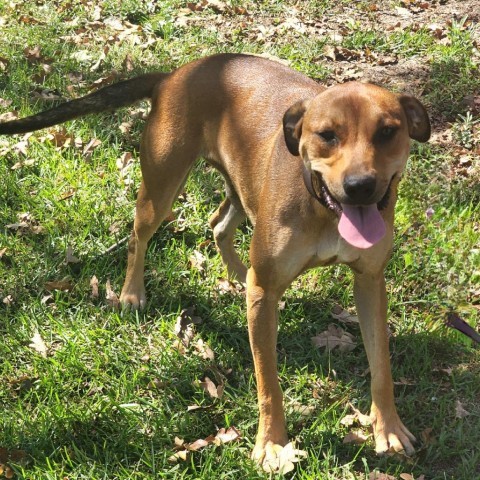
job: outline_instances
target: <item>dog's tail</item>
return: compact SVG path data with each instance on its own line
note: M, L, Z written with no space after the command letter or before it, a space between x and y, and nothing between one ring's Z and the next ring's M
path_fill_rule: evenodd
M99 113L124 107L146 98L152 98L155 86L170 74L166 73L149 73L105 87L88 95L65 103L35 115L11 121L0 123L0 134L13 134L30 132L62 123L68 120L94 113Z

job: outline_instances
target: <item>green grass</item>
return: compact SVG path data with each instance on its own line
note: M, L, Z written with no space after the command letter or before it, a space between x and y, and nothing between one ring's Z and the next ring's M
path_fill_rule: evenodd
M269 478L249 461L257 423L255 386L246 328L244 294L218 291L218 279L227 276L212 242L207 220L222 199L222 180L200 161L175 209L178 221L160 228L148 248L146 281L149 300L145 313L120 315L106 306L105 285L109 279L115 292L120 292L126 267L126 238L132 225L135 195L141 178L137 161L124 181L115 162L126 151L137 157L142 120L136 118L129 134L118 129L130 116L132 109L113 114L77 120L66 125L66 132L84 145L57 149L40 131L27 139L26 158L14 145L23 138L0 138L0 252L0 301L0 349L0 448L25 450L28 459L12 466L18 478L38 479ZM417 455L411 459L375 457L371 442L358 446L341 443L349 428L339 422L350 411L349 402L367 414L370 402L366 355L361 345L349 354L327 353L313 349L309 338L327 328L334 303L352 307L351 275L346 267L315 270L299 278L285 294L279 336L279 374L284 392L289 433L308 454L289 479L363 479L374 469L398 477L402 472L435 480L480 478L478 442L480 379L480 356L468 339L442 326L446 312L454 308L478 330L480 266L480 173L478 115L467 117L465 95L479 95L478 58L471 53L479 28L459 23L443 27L450 42L441 42L424 27L389 33L379 23L367 32L358 25L368 10L367 2L349 2L355 22L344 32L343 47L417 59L431 71L423 100L435 117L452 118L456 144L415 145L397 209L395 250L387 271L390 306L391 350L397 402L402 419L419 439ZM226 12L221 20L211 8L192 14L199 18L184 26L175 21L186 2L92 2L100 8L73 0L67 10L63 2L22 2L15 5L0 0L0 66L0 97L14 102L0 112L16 109L23 116L51 105L31 95L34 90L55 92L66 98L86 94L92 81L116 71L124 77L151 70L168 70L203 55L220 51L269 53L289 61L294 67L320 80L328 80L335 66L321 55L328 38L284 28L268 34L292 15L292 5L305 23L342 7L338 2L227 2L230 6L246 7L252 17ZM184 355L177 351L174 326L181 309L192 306L203 321L195 331L215 351L215 361L202 359L191 347ZM176 436L190 442L231 426L241 430L242 441L195 451L186 462L170 463ZM115 40L115 31L98 23L113 15L139 26L137 42ZM219 371L227 379L223 398L213 400L197 385L206 375L213 379ZM46 359L28 345L37 330L49 348ZM251 227L246 224L238 233L238 248L247 256ZM73 286L69 291L47 291L45 283L68 278ZM190 266L189 259L196 249L207 257L203 273ZM85 158L82 148L94 137L103 142ZM30 62L22 51L39 46L42 58ZM91 298L91 277L99 278L100 298ZM26 228L15 231L7 227L26 215ZM295 404L312 406L314 414L302 417ZM81 262L66 264L66 251L70 247ZM461 419L455 415L457 401L471 414ZM35 77L47 62L52 68L43 81ZM74 72L83 75L79 85L67 75ZM134 70L124 70L127 53ZM34 160L18 169L11 167L24 160ZM86 49L90 59L73 55ZM264 25L267 36L258 34L258 24ZM435 211L429 220L425 213L429 207ZM347 329L359 339L355 326ZM105 59L92 69L103 52ZM203 408L186 411L192 404Z

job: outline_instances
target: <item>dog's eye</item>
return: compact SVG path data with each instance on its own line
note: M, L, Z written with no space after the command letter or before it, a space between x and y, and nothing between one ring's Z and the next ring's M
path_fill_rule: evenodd
M395 134L397 130L397 128L393 127L385 126L387 127L383 127L378 131L377 136L378 140L386 141L392 139Z
M330 130L326 130L321 132L317 132L317 134L322 140L331 145L335 144L338 140L336 135L334 131Z

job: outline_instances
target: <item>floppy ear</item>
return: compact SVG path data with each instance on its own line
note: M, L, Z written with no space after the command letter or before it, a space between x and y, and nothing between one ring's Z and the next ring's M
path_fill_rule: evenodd
M421 142L426 142L430 138L431 130L428 114L423 105L414 97L406 95L401 95L399 99L407 118L409 133L410 137Z
M295 156L299 156L299 143L302 131L303 116L309 102L305 100L301 100L292 105L285 113L283 117L283 127L285 142L290 153Z

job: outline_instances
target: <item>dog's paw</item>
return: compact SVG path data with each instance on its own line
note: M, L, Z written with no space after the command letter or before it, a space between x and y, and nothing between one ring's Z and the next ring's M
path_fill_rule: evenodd
M269 441L264 444L257 441L257 443L252 453L252 459L261 466L264 471L272 473L286 474L294 469L294 464L307 456L306 452L295 448L295 444L291 441L284 446Z
M122 308L122 310L126 311L133 310L143 310L146 305L146 294L144 290L139 292L130 292L123 290L120 296L120 301Z
M416 441L415 437L403 424L396 413L388 422L377 415L373 422L375 443L375 450L378 455L382 455L390 453L398 453L410 456L414 454L415 450L412 444Z

